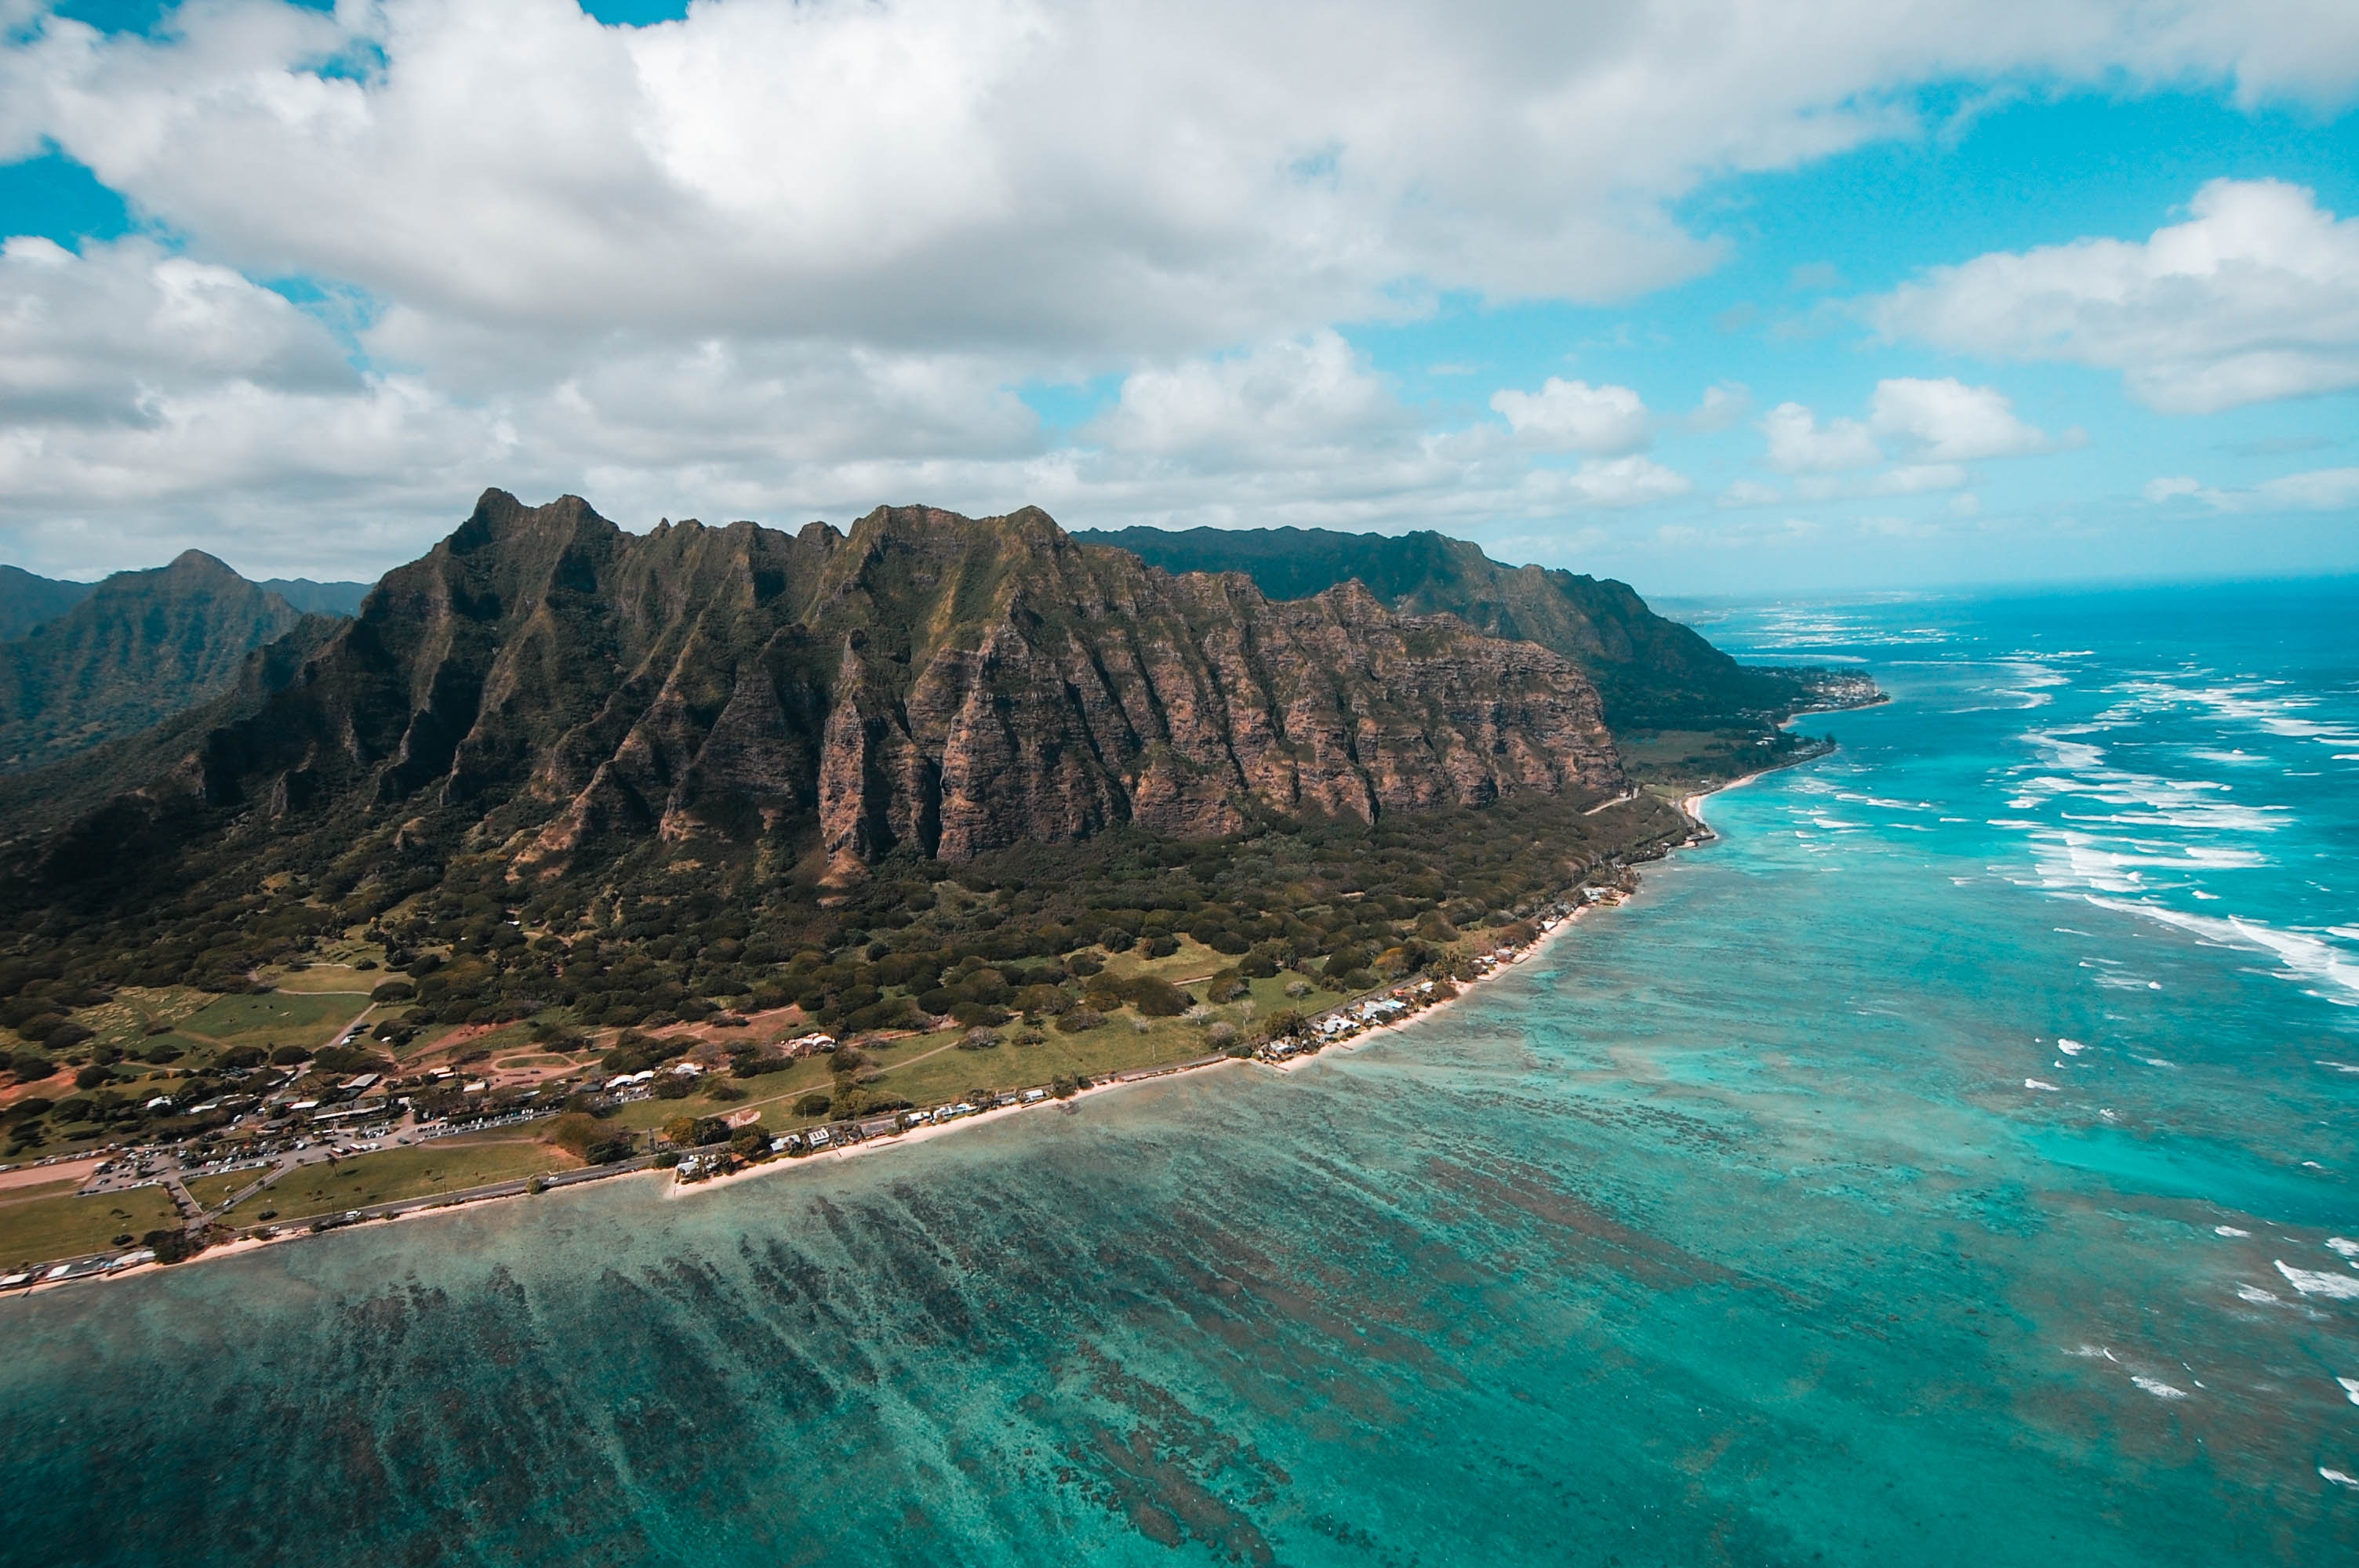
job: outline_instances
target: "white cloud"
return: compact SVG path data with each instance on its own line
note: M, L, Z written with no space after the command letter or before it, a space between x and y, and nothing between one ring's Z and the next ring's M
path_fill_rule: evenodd
M1687 417L1687 428L1697 433L1712 433L1732 427L1742 420L1754 406L1750 389L1741 383L1726 382L1707 388L1697 407Z
M1777 406L1761 422L1771 468L1798 477L1794 493L1806 500L1823 501L1850 497L1905 495L1962 488L1970 480L1967 462L2048 451L2055 445L2045 434L2015 416L2009 400L1993 387L1969 387L1953 379L1890 378L1879 382L1870 397L1870 416L1865 421L1838 417L1821 422L1812 409L1792 401ZM1777 491L1747 482L1731 487L1722 497L1724 505L1761 505L1777 499ZM1886 461L1888 442L1903 460L1872 477L1851 477Z
M1240 0L699 0L682 22L602 28L569 0L344 0L332 14L263 0L190 0L156 36L112 35L0 1L0 159L55 146L89 167L169 243L6 253L0 289L48 310L1 326L0 525L52 569L146 563L165 535L278 568L378 566L435 535L483 483L583 491L617 515L846 515L889 495L986 510L1038 499L1080 522L1319 520L1339 526L1529 518L1676 498L1689 481L1641 457L1644 409L1553 411L1543 386L1512 443L1493 426L1431 435L1326 327L1402 317L1450 290L1490 299L1613 300L1695 274L1720 253L1675 218L1682 197L1726 174L1787 168L1917 126L1910 96L1921 84L2005 80L2230 87L2246 102L2341 103L2359 78L2359 14L2308 0L2192 0L2162 10L2125 0L1832 0L1802 9L1714 0L1475 8L1433 0L1318 0L1276 10ZM1075 448L1055 449L1012 388L1118 379L1118 403ZM301 277L351 298L356 338L328 328L248 279ZM1724 427L1750 407L1737 388L1708 394L1690 427ZM1841 420L1813 434L1822 460L1875 433ZM1589 458L1571 470L1533 462L1532 443ZM1890 436L1906 463L1947 461Z
M1837 418L1821 426L1810 407L1789 401L1772 409L1760 425L1768 440L1768 460L1773 467L1786 473L1829 473L1872 467L1884 460L1884 453L1866 427L1854 420Z
M2359 386L2359 219L2340 219L2318 207L2310 189L2276 181L2218 179L2197 191L2188 222L2158 230L2144 242L2090 238L2019 254L1994 252L1957 266L1939 268L1874 303L1881 331L1965 351L2024 360L2060 360L2120 371L2131 394L2159 411L2190 414Z
M1613 384L1593 386L1585 382L1549 377L1538 394L1506 388L1494 394L1489 404L1526 443L1544 450L1616 456L1636 451L1649 444L1650 416L1638 394L1629 387Z
M1271 343L1246 354L1188 361L1174 366L1137 371L1125 380L1115 406L1085 433L1114 451L1158 456L1226 454L1322 447L1406 426L1408 414L1341 335L1326 330L1304 341Z
M1969 387L1953 379L1903 379L1879 381L1872 398L1869 427L1877 435L1908 443L1922 461L1951 464L1992 458L2027 455L2049 449L2049 438L2014 415L2010 401L1993 387Z
M2154 479L2144 489L2147 502L2163 505L2183 498L2204 504L2216 511L2234 514L2359 511L2359 466L2299 472L2276 478L2248 488L2223 490L2206 486L2191 477L2175 476Z
M1578 504L1608 508L1625 508L1669 500L1688 493L1693 487L1686 477L1643 456L1627 456L1614 459L1588 460L1560 481L1564 493Z

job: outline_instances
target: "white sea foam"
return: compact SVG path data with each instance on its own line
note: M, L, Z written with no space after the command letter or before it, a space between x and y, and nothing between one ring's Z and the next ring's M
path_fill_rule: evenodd
M2277 1270L2296 1290L2305 1295L2314 1295L2335 1299L2359 1299L2359 1275L2332 1273L2298 1269L2281 1260L2275 1260Z
M2050 1092L2060 1092L2060 1086L2035 1078L2027 1077L2024 1081L2025 1089Z
M2241 1282L2236 1288L2236 1293L2240 1299L2250 1304L2260 1305L2283 1305L2281 1299L2271 1292Z
M2334 1484L2351 1488L2359 1489L2359 1478L2339 1470L2321 1465L2317 1467L2319 1476Z
M2348 1400L2354 1405L2359 1405L2359 1379L2337 1376L2336 1380L2344 1391Z
M2319 1059L2317 1065L2345 1074L2359 1074L2359 1065L2348 1064L2330 1060Z
M2321 935L2303 931L2285 931L2239 916L2216 917L2177 911L2157 903L2102 898L2091 893L2087 901L2099 906L2149 918L2215 943L2273 954L2288 976L2325 983L2346 991L2349 995L2327 997L2343 1005L2359 1005L2359 965Z
M2132 1381L2136 1387L2158 1398L2169 1400L2188 1398L2186 1391L2157 1379L2142 1375L2133 1375Z
M2087 1049L2087 1044L2060 1036L2056 1043L2058 1049L2068 1056L2075 1056Z
M2247 1230L2225 1225L2221 1225L2214 1227L2215 1233L2223 1237L2233 1238L2245 1238L2252 1234Z
M2323 1245L2347 1260L2359 1260L2359 1242L2341 1237L2330 1237Z

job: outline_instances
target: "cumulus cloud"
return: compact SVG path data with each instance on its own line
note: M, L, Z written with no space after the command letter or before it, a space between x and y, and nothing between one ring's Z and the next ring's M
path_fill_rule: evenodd
M1884 461L1884 453L1864 424L1839 417L1821 425L1810 407L1789 401L1775 407L1760 423L1768 442L1767 460L1779 471L1788 473L1832 473L1871 467Z
M1623 385L1593 386L1585 382L1549 377L1537 394L1505 388L1494 394L1489 404L1527 444L1546 450L1614 456L1634 452L1648 444L1650 434L1649 414L1636 391Z
M2359 222L2322 211L2308 189L2275 181L2218 179L2196 192L2188 222L2160 229L2140 243L2094 237L2023 253L1994 253L1956 266L1935 269L1872 305L1881 331L1965 351L2017 359L2066 361L2121 372L2131 395L2164 413L2193 414L2359 386Z
M1248 353L1142 370L1125 379L1114 406L1085 433L1114 451L1158 456L1225 454L1330 447L1405 426L1408 413L1344 340L1331 330L1300 341L1266 345Z
M1900 378L1879 381L1871 401L1870 430L1910 446L1920 463L1953 464L1986 459L2029 455L2050 449L2047 435L2014 416L2010 400L1992 387L1969 387L1952 378L1927 379Z
M617 514L841 515L891 495L982 509L1040 499L1082 522L1322 520L1340 526L1528 517L1676 497L1689 481L1639 456L1646 411L1622 388L1521 392L1517 430L1425 431L1327 326L1410 314L1444 290L1491 299L1616 300L1698 273L1720 252L1678 222L1680 199L1728 173L1788 168L1916 126L1909 99L1925 83L2005 79L2228 86L2246 100L2340 103L2359 79L2359 13L2313 0L2060 0L2031 11L1993 0L1837 0L1798 10L1712 0L1469 9L1440 0L1321 0L1276 10L1234 0L699 0L683 20L645 28L600 27L569 0L344 0L331 12L269 0L188 0L154 36L102 34L25 0L0 0L0 159L55 147L95 171L167 244L9 251L0 284L53 313L11 325L0 384L0 520L54 565L115 566L153 557L126 529L248 541L242 561L325 566L304 551L415 548L484 482L584 491ZM1055 446L1013 389L1103 380L1121 384L1115 406L1071 446ZM331 330L249 280L293 276L351 298L353 328ZM1738 388L1708 396L1691 428L1725 427L1749 406ZM1876 433L1841 420L1818 434L1821 463ZM1950 461L1892 434L1907 462ZM318 528L328 510L367 524Z
M1751 410L1753 404L1750 389L1741 383L1726 382L1707 388L1698 406L1686 418L1687 428L1697 433L1712 433L1732 427L1742 420Z
M2279 477L2245 489L2217 489L2189 476L2158 477L2147 484L2143 492L2149 503L2165 505L2185 498L2223 513L2343 512L2359 510L2359 466L2303 471Z
M1584 461L1577 470L1555 481L1567 498L1583 505L1608 508L1626 508L1671 499L1689 493L1693 485L1685 476L1643 456L1627 456L1615 459Z
M1888 378L1878 383L1870 398L1870 416L1864 421L1840 417L1821 421L1813 410L1799 403L1782 403L1761 420L1768 463L1778 471L1798 476L1795 493L1810 501L1864 495L1901 495L1962 488L1969 480L1967 462L2046 452L2057 445L2045 433L2017 417L2007 398L1993 387L1970 387L1953 379ZM1745 481L1723 492L1723 505L1764 505L1778 497L1775 490ZM1884 471L1863 479L1849 477L1885 463L1893 449L1902 460Z

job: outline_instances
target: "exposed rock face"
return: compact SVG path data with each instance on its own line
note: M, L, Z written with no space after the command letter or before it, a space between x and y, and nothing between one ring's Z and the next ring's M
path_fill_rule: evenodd
M426 557L388 575L351 622L260 712L212 732L175 775L148 792L296 815L331 799L521 809L533 825L518 869L550 872L609 834L736 839L783 827L810 833L838 877L903 844L951 861L1027 840L1072 841L1126 819L1176 837L1233 832L1256 810L1360 817L1538 791L1613 792L1624 782L1593 685L1574 665L1539 646L1484 637L1451 616L1396 614L1353 582L1299 601L1271 603L1245 576L1168 575L1121 551L1079 545L1036 508L981 522L926 508L879 509L843 535L816 524L793 535L745 524L626 535L573 497L537 509L490 491L463 525Z

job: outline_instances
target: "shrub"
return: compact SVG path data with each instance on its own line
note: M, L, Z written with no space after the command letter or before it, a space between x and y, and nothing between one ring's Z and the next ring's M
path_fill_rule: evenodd
M1238 970L1233 968L1223 970L1215 974L1207 985L1206 1000L1214 1003L1223 1003L1234 1000L1246 995L1249 989Z
M1148 958L1158 958L1169 957L1177 953L1180 947L1178 939L1169 935L1159 933L1145 938L1143 944L1143 951Z
M257 1046L238 1046L223 1053L218 1059L218 1065L228 1068L242 1069L260 1066L266 1059L266 1053Z
M150 1230L141 1238L141 1247L154 1250L158 1263L163 1265L176 1264L194 1256L201 1248L201 1244L190 1238L186 1231L177 1228Z
M604 1141L605 1132L594 1117L578 1111L569 1111L558 1119L542 1141L582 1158L592 1144Z
M704 1098L715 1102L727 1103L741 1101L748 1098L745 1091L726 1081L708 1084L704 1091Z
M410 1000L416 996L416 988L407 980L387 980L377 985L370 993L371 1001L380 1004Z
M1092 1008L1085 1005L1072 1008L1058 1018L1056 1027L1060 1033L1085 1033L1101 1027L1105 1022L1104 1015Z
M14 1119L31 1120L47 1113L54 1108L54 1102L45 1098L35 1096L19 1100L7 1108L6 1115Z
M184 1047L167 1039L159 1042L140 1054L141 1059L151 1065L160 1065L169 1064L180 1058L185 1053Z
M1235 1025L1223 1021L1213 1023L1207 1032L1207 1040L1215 1049L1224 1049L1238 1040L1239 1033Z
M583 1152L583 1158L591 1164L613 1163L631 1157L635 1151L635 1141L631 1135L625 1133L590 1144Z
M668 1101L688 1098L697 1086L696 1080L685 1075L670 1073L658 1076L652 1091L654 1098Z
M1110 925L1102 932L1098 939L1100 945L1109 953L1120 953L1127 950L1134 945L1136 938L1132 933L1123 927Z
M297 1044L281 1045L271 1052L269 1060L274 1065L291 1066L307 1061L311 1054L307 1048Z
M87 1090L97 1088L110 1081L113 1076L111 1070L103 1065L93 1064L82 1068L75 1074L74 1082L77 1088Z
M987 1028L975 1028L968 1030L957 1044L961 1050L974 1051L995 1049L1001 1044L1000 1038L996 1033Z
M1125 989L1134 1008L1145 1017L1177 1017L1191 1004L1187 994L1168 981L1150 976L1139 976L1126 984Z
M55 1070L47 1056L29 1051L20 1051L10 1056L8 1065L9 1069L19 1082L33 1082L49 1076Z
M48 1031L41 1038L42 1046L52 1053L60 1053L71 1050L93 1038L93 1033L82 1025L71 1022L64 1022Z
M810 1117L827 1115L832 1103L832 1096L824 1091L811 1091L801 1096L793 1104L794 1113L799 1116Z

